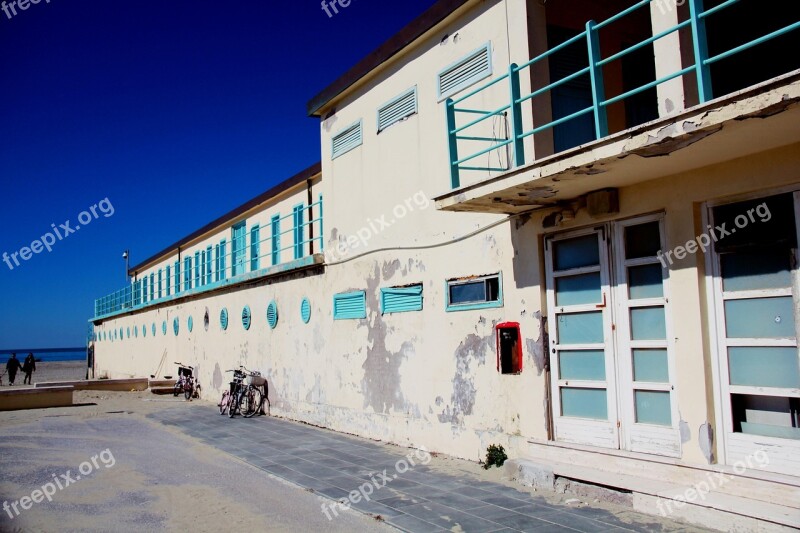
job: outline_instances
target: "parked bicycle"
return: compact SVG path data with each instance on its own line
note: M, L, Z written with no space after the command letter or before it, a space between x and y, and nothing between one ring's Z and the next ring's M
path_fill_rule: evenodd
M190 400L193 398L199 398L201 388L194 375L194 367L175 362L178 367L178 378L173 388L173 395L177 397L183 392L185 399Z
M243 365L238 369L225 371L233 373L233 380L230 384L230 389L223 392L219 407L220 415L228 414L232 418L238 413L246 418L250 418L262 411L264 400L261 387L266 387L266 381L259 372L247 370Z

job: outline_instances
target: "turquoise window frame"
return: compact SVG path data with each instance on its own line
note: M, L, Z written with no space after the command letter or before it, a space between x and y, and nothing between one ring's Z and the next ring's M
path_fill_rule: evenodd
M227 243L224 238L220 243L220 250L219 254L220 266L219 268L220 272L220 280L224 280L227 279L227 263L226 258L227 254L226 251L227 247Z
M152 301L155 299L155 274L151 272L150 276L149 287L149 300Z
M162 273L162 269L159 269L157 278L158 280L158 299L161 299L163 296L163 290Z
M468 279L451 279L445 281L445 292L446 312L453 312L503 307L504 294L503 291L503 282L502 271L494 274L479 276ZM479 302L463 304L451 304L450 299L450 287L454 285L473 283L482 280L490 279L496 277L498 278L498 297L496 301Z
M172 280L171 273L171 266L167 264L166 268L165 277L165 292L167 297L171 296L171 284Z
M294 248L294 259L301 259L304 255L304 211L305 207L303 203L293 206L293 226Z
M206 283L211 285L213 277L212 254L212 246L208 246L206 249L206 261L205 265L206 271Z
M191 257L185 257L184 260L184 291L187 291L191 289Z
M380 299L382 314L388 314L423 311L423 286L421 282L410 286L400 287L381 288Z
M146 275L145 275L142 280L142 302L143 304L147 302L148 300L147 296L148 294L148 287L147 283L148 279Z
M231 258L232 276L235 277L246 272L247 237L246 226L246 220L232 226L231 231L231 237L232 249Z
M280 215L278 214L271 217L271 261L273 266L280 264L280 257L281 253L280 244Z
M341 320L364 319L367 317L366 306L366 291L351 291L346 293L341 293L333 295L333 310L334 320ZM337 303L342 300L348 300L351 299L358 299L359 308L356 310L347 310L337 309Z
M250 230L250 270L255 271L259 270L260 266L260 225L253 225Z
M201 250L200 255L201 259L198 265L199 266L198 270L200 271L201 285L203 286L207 284L208 282L206 275L206 263L207 259L205 250Z
M201 277L202 269L201 256L199 251L196 251L194 255L194 287L196 288L201 286Z
M181 290L181 268L180 261L175 261L174 266L174 288L175 294L179 294Z
M215 282L220 281L220 244L215 244L215 273L214 278Z

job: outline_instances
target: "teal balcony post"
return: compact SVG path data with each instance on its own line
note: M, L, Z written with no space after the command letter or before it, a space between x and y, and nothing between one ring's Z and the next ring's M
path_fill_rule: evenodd
M323 213L323 197L321 193L319 196L319 227L320 251L324 251L324 241L325 243L324 233L323 220L324 222Z
M705 62L709 57L705 21L701 16L704 11L703 0L689 0L691 27L692 27L693 45L695 60L695 69L698 86L698 95L700 104L713 99L713 95L710 68Z
M596 23L591 20L586 23L586 31L589 65L592 93L594 118L595 122L596 138L599 139L608 136L608 125L606 107L602 104L605 100L604 82L602 67L597 64L601 59L601 54L599 38L599 34L595 28Z
M514 151L514 167L518 167L523 165L525 161L524 152L524 145L522 137L523 132L522 111L522 107L519 101L521 97L518 66L512 62L509 68L509 80L511 101L510 105L512 133L512 144Z
M452 132L456 129L455 107L452 98L446 99L446 117L448 141L451 184L452 189L460 187L460 178L458 165L454 164L458 161L457 138L457 134Z

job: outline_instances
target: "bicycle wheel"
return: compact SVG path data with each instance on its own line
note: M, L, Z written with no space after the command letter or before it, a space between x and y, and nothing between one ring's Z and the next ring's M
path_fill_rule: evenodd
M193 392L193 387L191 383L187 383L187 384L184 388L184 395L186 400L191 400L194 390Z
M239 399L240 393L239 395L238 391L231 395L228 414L230 418L234 418L236 412L239 408Z
M183 388L181 384L180 383L176 383L173 388L173 395L176 397L181 393Z
M230 393L227 389L223 393L221 400L219 404L219 409L220 415L226 414L229 408L230 400Z
M243 414L246 418L250 418L259 413L261 409L262 397L260 390L256 388L250 388L247 394L248 398L248 410Z

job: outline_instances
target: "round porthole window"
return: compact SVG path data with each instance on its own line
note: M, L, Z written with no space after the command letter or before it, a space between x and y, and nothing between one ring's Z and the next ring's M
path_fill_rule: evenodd
M192 316L189 316L188 318L187 325L188 331L190 334L193 330L193 320Z
M162 323L162 334L165 335L167 334L167 323L165 319Z
M273 300L268 305L266 314L268 323L272 330L277 326L278 320L278 310L276 302Z
M138 326L134 326L134 337L137 338L138 338Z
M146 337L147 335L147 329L146 325L143 325L142 330L143 337Z
M311 315L311 307L310 302L308 298L303 298L300 309L301 313L301 317L304 323L309 323Z
M223 308L220 314L220 321L221 327L223 330L227 330L228 324L228 312L226 308Z
M155 323L152 323L152 328L151 326L152 334L155 338L156 334L156 327Z
M207 307L205 310L204 317L204 327L205 331L208 331L210 323L209 311Z
M251 325L251 310L249 306L244 306L242 313L242 324L245 330L249 330Z
M179 321L178 317L175 317L173 321L173 330L176 337L179 333Z
M127 327L127 332L126 330L127 336L126 334L127 338L129 338L131 337L131 332L130 327Z

